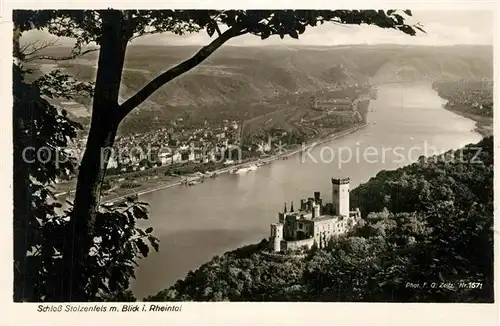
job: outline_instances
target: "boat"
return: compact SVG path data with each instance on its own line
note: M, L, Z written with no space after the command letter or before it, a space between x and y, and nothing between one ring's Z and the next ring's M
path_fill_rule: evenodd
M215 172L206 172L204 176L202 177L207 178L215 178L217 176Z
M253 164L248 167L249 171L254 171L258 169L258 166L255 164Z
M246 168L241 168L233 172L233 173L238 174L240 174L245 173L250 171L250 169L245 167Z
M252 165L245 167L239 169L232 173L240 174L245 173L251 171L257 170L258 169L257 165L253 164Z

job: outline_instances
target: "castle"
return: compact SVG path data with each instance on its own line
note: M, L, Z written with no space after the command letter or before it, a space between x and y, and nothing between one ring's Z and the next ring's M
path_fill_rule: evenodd
M299 211L294 211L293 202L291 204L290 212L287 212L287 208L285 203L284 212L278 214L278 223L272 223L270 233L270 251L274 252L278 252L290 249L297 249L305 246L311 248L315 243L318 248L324 248L332 237L344 234L359 222L361 216L360 209L350 211L349 202L349 187L350 179L346 178L336 179L332 178L332 202L324 204L323 203L319 192L314 192L314 197L301 200Z

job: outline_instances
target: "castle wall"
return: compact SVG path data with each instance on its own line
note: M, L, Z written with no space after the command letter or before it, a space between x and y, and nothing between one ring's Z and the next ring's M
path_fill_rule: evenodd
M297 227L296 222L296 216L292 215L288 215L285 217L283 234L284 238L295 238L296 236L296 231Z
M297 223L297 226L296 233L301 232L306 236L313 236L314 230L314 221L312 220L306 220L298 219L296 225Z
M314 226L314 233L313 235L320 248L324 247L331 238L347 233L351 229L349 228L357 222L352 218L338 217L340 218L322 218L315 221ZM350 225L349 220L353 220Z
M295 250L300 248L304 246L306 246L309 248L311 248L314 243L314 238L310 238L308 239L293 241L282 241L281 245L281 249L283 250L287 250L287 249L291 250Z
M329 218L330 219L317 220L314 224L314 239L320 248L325 247L330 238L336 234L336 223L337 219Z

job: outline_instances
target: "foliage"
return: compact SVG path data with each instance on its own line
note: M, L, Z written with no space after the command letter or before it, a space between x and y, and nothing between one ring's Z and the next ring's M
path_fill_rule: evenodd
M13 91L14 97L13 121L14 141L14 228L15 242L14 297L15 301L58 301L60 295L61 275L65 261L62 252L69 236L73 236L68 229L68 223L72 208L62 211L62 204L56 201L51 186L58 175L74 171L77 162L63 150L75 136L80 125L69 120L63 110L61 113L42 96L51 97L56 93L71 98L69 93L64 93L64 86L80 93L84 89L71 84L57 83L53 78L66 78L55 73L35 80L30 84L25 82L25 74L18 65L13 65ZM105 207L99 212L93 237L101 240L91 248L92 253L86 268L87 296L96 300L135 300L127 290L139 258L149 255L149 248L144 239L158 251L158 240L151 235L152 229L148 228L144 231L136 226L136 219L147 218L145 204L131 201L110 207ZM38 159L35 153L40 153Z
M348 236L330 241L326 250L312 249L304 258L296 260L276 261L272 255L266 255L264 241L241 257L234 251L213 259L172 286L147 299L153 301L189 300L204 301L232 300L238 301L332 301L377 302L493 302L493 139L489 137L480 142L449 153L453 157L463 156L464 161L444 163L439 157L431 157L397 170L381 172L367 183L352 191L353 199L365 213L364 218ZM483 287L474 289L457 288L462 282L480 282ZM432 281L439 285L452 283L456 288L429 287ZM383 201L390 209L382 208L377 199ZM473 161L477 148L482 148L481 153ZM421 288L414 288L410 284L420 284Z
M132 188L136 188L141 186L141 184L134 182L125 182L119 186L122 188L128 188L126 189Z
M367 183L361 185L350 193L351 207L360 207L364 217L369 212L375 212L380 211L385 207L390 211L395 213L399 212L428 211L434 202L441 201L451 201L457 206L464 208L468 207L474 202L486 204L492 202L493 198L492 186L493 169L492 138L490 137L477 144L471 144L457 151L449 151L440 155L427 158L421 157L417 163L392 171L381 171Z
M412 16L411 11L381 10L128 10L124 12L127 19L132 19L128 37L168 31L180 35L188 33L198 32L204 29L211 36L219 32L220 25L224 25L229 27L238 26L245 28L247 33L257 35L264 39L272 35L278 35L282 38L286 35L296 38L305 31L307 26L314 26L330 21L346 24L370 24L385 28L396 29L410 35L415 35L416 29L423 31L420 25L412 26L405 24L405 16ZM94 41L98 43L102 17L104 10L15 10L13 19L22 31L47 28L51 34L59 36L72 37L78 40L80 45Z
M47 292L45 280L50 277L53 271L51 261L54 254L53 242L58 240L62 236L60 225L64 223L62 217L56 213L57 209L61 208L61 204L54 202L54 196L48 185L54 182L56 177L61 173L74 171L74 163L65 152L60 150L68 145L68 140L75 137L79 126L68 119L46 100L41 97L42 94L36 85L25 83L24 78L24 72L17 66L13 64L13 98L14 180L14 253L15 268L14 272L15 292L13 297L17 300L31 300L45 296Z
M259 244L244 247L215 258L195 271L189 273L185 280L180 280L172 287L144 300L149 301L246 301L250 300L267 301L283 301L292 296L298 301L301 293L301 271L303 263L290 261L284 262L280 260L275 261L268 259L259 252L268 246L267 241L263 240Z
M51 71L48 73L41 76L35 80L34 84L39 87L41 93L45 96L55 99L55 98L62 99L72 99L76 97L92 97L94 84L79 81L75 78L67 74L63 74L60 70L56 69Z
M159 240L150 233L154 230L150 227L144 230L136 226L136 221L147 218L147 204L128 198L127 200L111 207L104 205L99 212L94 231L94 243L91 249L87 267L88 279L87 292L89 298L99 298L103 295L125 296L130 284L130 280L135 277L135 268L139 259L149 256L151 245L157 252L159 248Z

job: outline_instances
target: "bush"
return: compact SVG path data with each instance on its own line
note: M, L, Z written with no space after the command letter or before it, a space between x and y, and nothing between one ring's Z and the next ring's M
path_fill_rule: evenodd
M119 187L127 189L131 189L136 188L141 186L141 184L134 182L125 182Z

